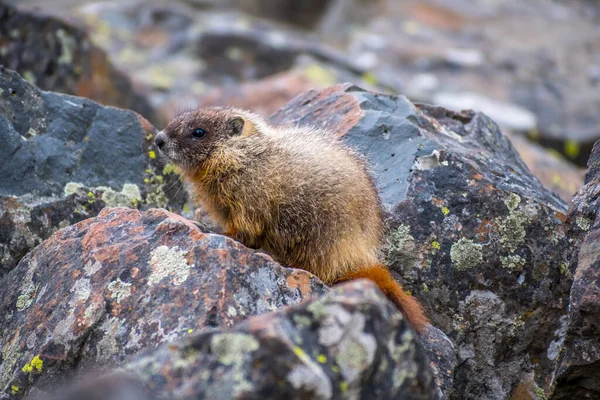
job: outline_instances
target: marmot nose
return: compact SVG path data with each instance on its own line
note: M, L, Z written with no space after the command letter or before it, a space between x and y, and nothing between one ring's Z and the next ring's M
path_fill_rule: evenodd
M155 139L155 142L156 146L161 150L165 143L164 137L162 131L158 133Z

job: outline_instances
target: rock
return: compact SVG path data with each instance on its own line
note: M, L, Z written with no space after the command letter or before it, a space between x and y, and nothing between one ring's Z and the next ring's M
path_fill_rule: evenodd
M421 337L425 352L430 361L430 365L438 391L438 395L441 400L449 399L453 389L453 377L454 371L457 365L457 360L454 346L451 340L440 330L430 325L427 330L422 333Z
M170 399L176 397L182 399L338 399L359 398L436 399L434 383L421 344L400 314L375 286L367 281L356 281L336 287L328 294L317 299L271 313L254 317L229 329L218 329L195 335L188 336L183 339L140 354L120 367L120 373L137 379L137 386L153 394L158 399ZM79 398L87 397L84 391Z
M600 206L600 142L597 142L590 158L585 180L586 184L575 194L568 216L567 225L573 241L571 249L573 255L569 271L574 271L574 278L570 296L569 316L563 320L556 345L553 349L556 353L560 348L560 362L553 377L554 390L551 399L590 398L598 398L600 394L600 374L597 369L600 364L600 350L598 346L599 337L597 328L600 323L600 224L598 213Z
M598 110L600 106L600 82L595 71L598 61L594 55L600 53L600 35L590 9L583 10L575 4L580 2L560 3L543 0L534 0L526 2L446 0L409 0L400 2L388 1L386 10L347 37L349 54L352 58L369 60L369 72L379 80L415 101L469 108L484 112L506 129L510 127L535 139L545 147L553 148L581 166L585 165L593 144L600 136ZM423 76L428 76L428 84L423 85Z
M134 110L153 122L155 113L145 98L137 93L128 78L114 67L103 50L93 45L84 31L59 19L38 13L22 11L5 4L0 4L0 64L16 71L33 84L43 89L89 98L103 104Z
M203 232L193 223L167 211L154 209L144 212L123 208L106 208L96 216L58 231L20 261L19 265L0 281L0 314L4 316L0 324L0 390L12 399L28 393L32 387L44 392L56 384L60 385L74 375L94 369L105 371L123 362L138 352L197 333L202 328L218 327L227 328L249 317L299 302L310 295L324 293L327 287L306 271L283 268L266 255L253 252L227 237ZM402 319L392 313L378 295L372 294L373 315L367 312L361 321L380 325L382 332L381 340L392 340L394 328L405 327L397 332L410 335ZM392 353L414 357L408 367L425 380L428 376L421 361L422 354L405 335L406 353ZM362 317L358 313L356 319L345 323L356 328ZM157 351L157 357L166 357L167 347ZM353 306L348 305L349 311L338 316L352 316ZM376 349L375 339L369 336L367 342ZM315 345L318 336L314 337L304 348ZM348 373L363 371L353 369L350 358ZM240 349L240 343L230 343L232 349ZM262 350L256 355L268 356ZM228 342L216 340L222 346ZM218 347L226 353L227 347Z
M322 88L337 83L333 75L328 71L316 63L283 72L258 80L228 85L212 90L206 94L195 96L189 96L184 99L174 99L166 103L160 110L163 120L170 120L182 109L194 109L198 107L226 105L246 109L264 116L269 116L278 110L299 94L311 89Z
M510 140L512 144L534 176L536 176L545 187L559 195L563 201L570 203L573 196L583 185L585 170L582 169L572 164L558 153L550 151L520 135L507 132L507 136Z
M530 172L496 124L483 114L467 111L458 113L426 105L415 106L403 97L375 94L351 85L341 85L321 91L312 91L298 97L272 116L271 121L276 124L300 123L329 128L366 156L371 163L387 214L388 229L386 251L388 263L399 279L425 306L434 324L452 339L459 363L453 371L454 383L449 397L465 399L506 399L523 378L532 373L539 388L546 388L556 360L548 349L552 347L566 312L571 278L567 269L569 240L565 237L563 223L567 207L559 197L545 189Z
M187 198L174 173L159 162L153 140L156 129L136 113L103 106L86 99L40 90L21 78L13 71L0 66L0 142L4 144L0 149L0 207L0 277L13 268L22 256L59 228L95 215L104 206L124 206L144 208L160 206L181 210Z

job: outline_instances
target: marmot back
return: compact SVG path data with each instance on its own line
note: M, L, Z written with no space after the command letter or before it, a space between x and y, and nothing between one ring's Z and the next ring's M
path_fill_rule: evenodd
M420 330L428 323L419 305L403 291L379 260L382 235L382 221L380 201L365 160L328 132L302 127L270 127L259 117L245 111L229 108L206 108L183 114L172 120L164 130L157 135L156 143L162 153L171 161L180 167L194 194L213 218L225 228L227 234L251 248L261 248L284 265L308 270L328 284L359 278L371 279L394 301L414 327Z

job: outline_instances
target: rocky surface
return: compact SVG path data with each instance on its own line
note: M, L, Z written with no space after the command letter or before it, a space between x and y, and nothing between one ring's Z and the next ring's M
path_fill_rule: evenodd
M341 85L321 91L312 91L298 97L270 119L275 124L299 123L327 127L368 157L373 167L382 199L388 211L388 262L403 283L425 305L433 323L453 339L458 361L454 374L453 397L464 399L507 399L519 383L532 373L540 391L547 388L558 354L557 334L566 315L571 277L563 222L568 208L556 195L545 189L531 174L496 124L483 114L468 112L456 113L440 108L423 105L415 106L403 97L381 95L364 91L353 85Z
M314 301L250 319L232 329L207 332L143 354L124 365L122 369L138 377L144 387L161 399L170 399L175 395L184 399L241 399L287 398L293 399L401 398L406 399L436 399L435 386L421 346L414 334L395 309L373 284L363 281L338 286L328 294Z
M600 136L597 112L600 102L600 60L597 56L600 50L600 31L590 12L566 3L548 0L512 1L418 0L398 2L390 0L386 11L371 20L362 30L351 36L348 48L351 56L378 79L415 101L430 102L453 110L474 109L485 113L503 127L527 134L531 138L564 154L584 166L593 144Z
M202 232L195 224L167 211L155 209L144 212L122 208L106 208L97 216L60 230L20 261L18 266L0 281L0 314L4 316L0 328L0 388L8 398L18 398L35 386L38 391L63 382L74 374L98 368L102 370L121 363L139 351L195 334L202 328L229 327L251 316L271 311L300 301L310 295L324 293L327 288L308 272L281 267L264 254L256 254L226 237ZM334 332L350 332L349 342L363 338L360 330L349 331L363 321L362 329L371 329L377 322L389 336L380 336L398 344L413 342L409 335L401 318L396 316L385 318L391 311L382 299L373 293L373 308L380 312L374 316L367 312L361 321L359 314L360 302L355 297L356 307L338 315L350 317L345 328L330 327ZM363 378L361 366L354 368L349 355L348 370L339 370L338 379ZM385 340L378 345L370 335L365 346L372 352L362 360L369 365L373 362L375 350L389 343ZM232 343L215 339L223 352L241 350L246 342ZM423 355L411 345L406 348L421 365L420 376L430 379L419 358ZM169 355L167 346L156 354L161 359ZM308 321L308 330L312 320L298 316L298 323ZM151 373L150 364L145 364L144 372ZM340 390L340 380L332 390ZM169 369L166 358L163 365Z
M593 45L596 34L582 12L578 13L573 5L567 10L546 0L535 0L532 5L501 1L494 6L483 2L467 8L462 0L447 2L333 0L326 2L328 7L304 8L308 3L297 6L289 16L281 13L289 1L254 0L226 1L148 1L130 0L114 3L89 1L85 3L68 0L23 0L20 7L40 7L46 12L55 12L60 4L60 18L71 18L89 31L93 42L107 51L117 66L128 73L137 86L145 88L161 126L177 112L200 105L230 103L268 115L301 92L342 82L351 82L381 92L406 94L412 101L423 101L454 108L474 108L487 114L507 132L516 130L580 163L585 163L596 129L592 103L597 100L593 82L593 71L598 61L582 55L575 64L564 66L560 55L572 51L566 44L538 31L549 25L569 26L569 37L581 46ZM566 202L583 183L582 172L561 159L556 159L528 141L515 139L517 149L534 174L547 188L557 191ZM503 33L521 11L536 23L520 22L523 29L533 31L519 34L517 39ZM308 26L287 17L311 20L314 28L308 31L251 17L240 11L293 23L295 27ZM563 118L563 108L576 109L577 118ZM527 91L528 98L519 95L527 85L536 87ZM521 41L520 37L536 37L540 40ZM586 87L588 74L593 84ZM223 12L233 6L237 11ZM306 19L303 10L311 13Z
M124 206L145 208L158 206L181 210L186 198L177 177L159 162L153 142L155 128L136 113L100 105L90 100L41 90L21 78L17 73L0 66L0 140L3 144L0 151L0 225L0 277L16 265L22 256L59 228L95 215L104 206Z
M572 267L575 271L570 297L569 318L562 321L561 334L564 338L564 343L561 349L561 361L553 377L554 392L551 399L590 398L598 398L600 394L600 354L598 328L600 321L600 227L598 216L600 205L600 142L597 142L589 160L585 186L575 195L569 212L567 223L573 242L571 249L572 255Z
M2 2L0 6L0 64L18 72L29 81L44 90L49 90L89 98L103 104L134 110L154 122L155 114L146 99L135 91L128 77L115 68L102 49L92 44L85 31L60 19L37 13L21 11Z

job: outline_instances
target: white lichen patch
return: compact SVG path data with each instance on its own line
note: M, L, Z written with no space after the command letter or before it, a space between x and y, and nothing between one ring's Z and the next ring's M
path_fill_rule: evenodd
M474 243L471 239L462 238L452 245L450 253L452 263L457 270L462 271L479 266L483 262L482 245Z
M513 270L521 269L525 264L526 260L518 255L510 255L508 256L504 256L500 257L501 265L505 268Z
M93 262L91 260L89 261L88 261L84 267L84 272L85 270L86 275L90 276L93 275L102 268L102 264L98 261L97 260Z
M339 366L342 376L348 381L350 386L354 383L359 384L361 374L368 370L371 366L373 362L377 345L375 337L368 333L364 332L366 322L364 314L359 313L355 313L345 325L345 330L338 347L338 353L335 357L336 362Z
M210 347L212 352L220 363L224 365L233 365L238 367L242 365L246 354L256 351L259 347L259 343L253 336L239 333L224 333L222 334L214 335L211 339Z
M115 281L111 281L106 288L111 292L111 298L116 300L117 304L120 304L123 299L130 296L132 292L132 283L123 282L118 277Z
M79 192L77 191L81 189L85 186L83 184L76 182L68 182L63 189L65 196L69 196L70 195Z
M140 201L142 200L141 193L137 185L129 183L125 183L120 193L108 187L102 186L96 187L95 190L102 192L102 201L109 207L137 207Z
M504 202L509 211L509 215L505 217L499 217L496 221L498 227L498 231L500 235L500 241L508 251L513 252L524 243L526 236L526 232L525 228L537 213L537 209L532 204L527 204L523 207L523 211L517 210L522 200L517 194L511 193Z
M325 315L321 322L321 327L318 332L318 338L319 344L326 347L339 343L345 333L346 326L352 317L352 314L341 306L336 304L331 305L325 305L324 308Z
M322 400L331 399L333 394L331 382L322 369L315 365L316 368L312 368L306 365L299 365L292 370L287 377L287 381L291 384L294 389L303 391L301 393L311 393L311 398Z
M53 338L56 343L62 344L66 344L74 338L73 329L73 325L75 321L75 317L71 310L67 316L59 321L53 331Z
M231 317L234 317L238 315L236 308L232 306L229 306L227 310L227 315Z
M39 283L33 283L33 275L36 269L33 262L29 267L20 287L20 294L17 299L16 307L18 311L23 311L30 307L36 296L37 291L39 287Z
M577 216L575 220L576 223L578 227L584 231L589 231L589 230L591 227L591 220L582 216Z
M70 291L74 294L70 302L71 306L75 305L79 302L84 302L90 297L92 289L91 282L89 278L83 278L76 281Z
M13 339L6 344L2 347L0 347L2 357L2 361L0 364L0 388L5 388L8 384L12 377L13 372L15 367L20 359L22 355L22 351L20 351L20 347L18 337L19 337L18 332L14 335Z
M554 332L556 339L551 342L549 346L547 351L547 355L548 359L552 361L556 360L559 354L563 344L566 335L568 324L568 315L564 315L559 318L559 326Z
M102 338L98 343L96 347L97 352L96 359L98 361L107 361L112 359L119 351L119 347L116 337L122 321L115 317L111 317L102 324L100 328L104 334Z
M158 284L165 278L171 276L173 279L173 284L177 286L181 284L187 280L192 266L188 265L186 258L187 251L179 250L178 247L170 248L166 246L159 246L152 251L149 266L152 271L148 279L148 284L152 286Z

